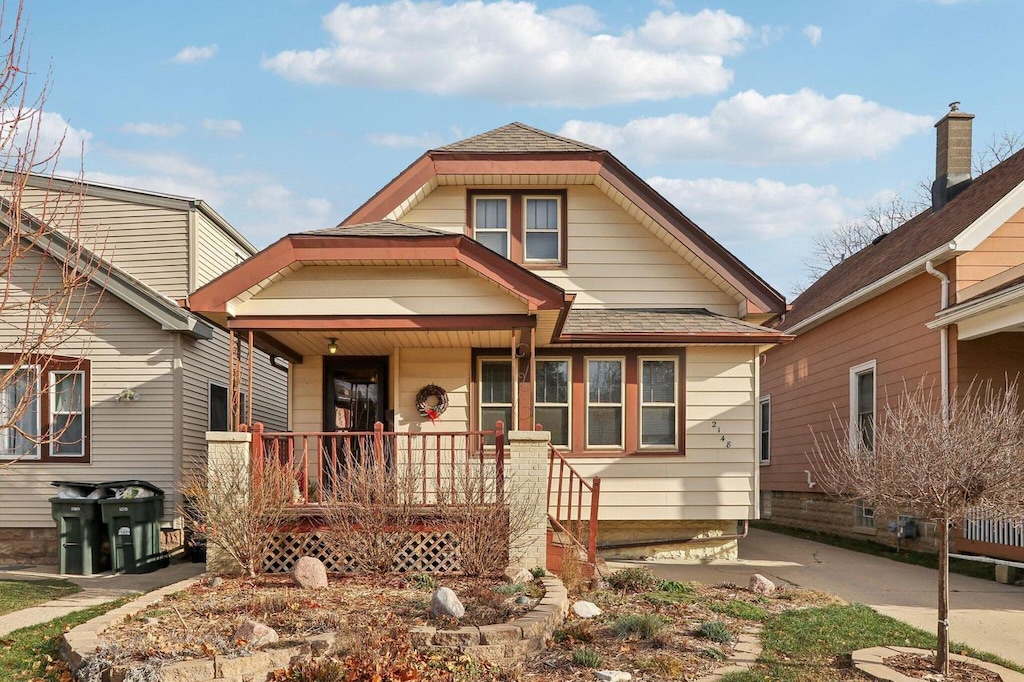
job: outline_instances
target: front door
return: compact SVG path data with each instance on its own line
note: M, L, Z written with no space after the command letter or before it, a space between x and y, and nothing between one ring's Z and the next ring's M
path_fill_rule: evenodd
M324 410L324 431L329 432L373 432L376 421L383 423L385 432L393 429L387 418L388 357L363 357L325 357L324 386L325 405Z

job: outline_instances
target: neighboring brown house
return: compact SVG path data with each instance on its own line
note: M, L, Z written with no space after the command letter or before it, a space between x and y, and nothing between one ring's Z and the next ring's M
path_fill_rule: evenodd
M849 419L851 426L871 420L887 399L924 378L953 396L976 381L1016 379L1024 363L1024 151L1015 154L975 179L971 180L971 115L953 109L936 125L938 141L932 206L887 235L842 261L799 296L777 326L795 337L795 342L769 350L762 370L761 423L761 462L762 516L778 523L849 535L864 535L895 544L897 528L914 515L912 509L880 514L867 504L848 505L831 499L816 486L809 460L814 434L833 434L830 418ZM977 519L957 524L956 550L1024 560L1024 533L1008 525ZM918 521L920 537L907 540L913 547L932 548L935 526Z
M512 430L532 430L541 423L555 445L586 478L601 476L600 542L626 546L621 552L694 551L688 539L725 536L711 551L734 551L736 523L757 517L757 374L761 352L786 336L759 325L784 311L783 297L605 150L515 123L423 154L336 228L288 235L192 294L190 309L289 358L289 442L301 443L340 431L369 430L377 420L402 443L406 434L467 433L493 429L499 419ZM417 397L438 388L447 394L445 412L431 416L417 406ZM353 396L367 396L374 409L338 413ZM312 462L308 474L318 484L324 468Z

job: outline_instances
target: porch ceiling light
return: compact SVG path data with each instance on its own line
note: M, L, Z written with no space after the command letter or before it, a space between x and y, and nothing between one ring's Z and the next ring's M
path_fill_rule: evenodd
M336 338L331 338L327 347L329 355L336 355L338 351L338 346Z

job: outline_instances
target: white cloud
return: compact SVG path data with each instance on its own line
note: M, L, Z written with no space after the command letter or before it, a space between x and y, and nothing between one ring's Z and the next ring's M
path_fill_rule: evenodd
M331 226L338 221L332 216L333 204L325 198L299 197L294 192L279 184L260 185L253 190L246 200L246 206L253 209L282 234L297 231L304 231Z
M802 32L805 37L807 37L812 46L817 47L821 42L823 30L821 26L811 25L805 26Z
M639 28L628 28L617 34L599 33L600 19L593 10L575 5L541 13L531 2L465 0L446 5L432 1L398 0L393 3L359 6L341 3L322 20L331 44L315 49L284 51L263 60L263 67L293 81L467 96L518 104L590 106L641 100L660 100L723 91L732 81L732 72L724 67L722 58L740 53L759 33L740 18L722 11L703 10L695 14L654 10Z
M239 135L243 132L243 128L242 123L236 120L226 119L204 119L202 122L203 129L214 133L222 137L231 137Z
M145 136L166 137L173 137L178 135L185 131L185 125L178 123L168 123L131 122L125 124L120 128L123 132Z
M893 149L908 136L928 131L932 125L932 117L915 115L889 108L855 95L842 94L830 99L812 90L804 89L792 94L765 96L755 91L745 91L718 103L708 116L696 117L681 113L658 117L636 118L621 126L570 119L562 128L559 134L649 161L712 160L754 165L773 163L818 163L851 158L874 157Z
M372 144L383 147L395 149L412 149L422 151L440 146L444 141L441 135L425 132L418 135L414 135L391 133L368 133L367 138Z
M811 234L846 219L857 206L857 202L841 197L834 185L816 186L805 184L790 185L766 179L758 179L753 182L738 182L716 178L689 180L654 177L647 181L702 228L726 244L747 241L769 241L799 234Z
M169 60L171 63L188 64L200 63L210 59L216 54L219 48L216 44L205 46L187 46L183 48Z
M33 172L49 172L55 170L59 161L65 168L80 165L82 154L87 151L93 136L88 130L75 128L59 113L28 108L22 109L0 108L0 137L3 141L3 147L0 151L0 161L4 167L13 168L18 164L31 162Z

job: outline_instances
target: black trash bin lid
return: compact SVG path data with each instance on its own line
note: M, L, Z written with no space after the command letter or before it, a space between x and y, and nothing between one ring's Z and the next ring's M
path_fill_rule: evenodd
M157 495L164 496L164 490L153 484L143 480L121 480L117 481L107 481L98 485L106 488L116 488L139 487L146 489Z
M90 492L100 487L102 487L106 484L101 484L76 481L52 481L51 486L57 487L66 486L78 488L88 489Z

